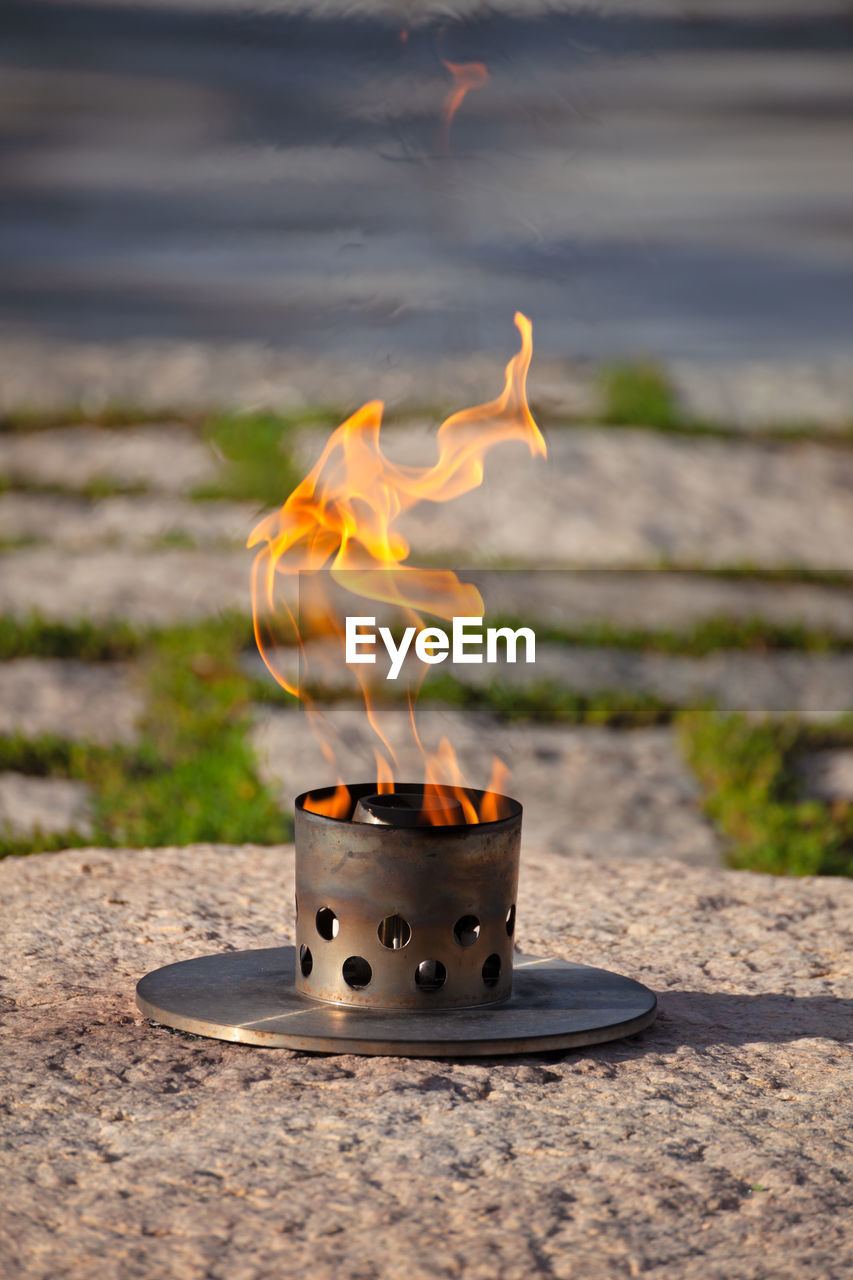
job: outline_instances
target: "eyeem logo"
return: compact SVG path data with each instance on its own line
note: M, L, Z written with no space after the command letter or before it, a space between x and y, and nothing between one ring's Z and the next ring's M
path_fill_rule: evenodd
M389 627L378 627L378 636L384 645L391 663L386 679L397 679L414 640L414 653L421 662L431 665L442 662L450 655L454 663L499 663L499 644L503 642L506 662L515 664L520 640L524 646L524 662L535 663L535 632L527 626L514 630L508 627L484 629L480 617L453 617L451 636L441 628L426 628L418 630L413 626L406 628L398 645ZM364 652L376 646L377 632L360 628L375 628L375 616L346 617L345 636L345 660L347 664L376 664L376 652Z

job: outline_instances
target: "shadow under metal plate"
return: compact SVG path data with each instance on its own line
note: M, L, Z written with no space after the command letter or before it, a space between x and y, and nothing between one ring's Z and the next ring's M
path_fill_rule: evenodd
M247 1044L315 1052L437 1057L494 1055L586 1046L634 1034L652 1023L657 1008L654 994L637 982L608 971L559 960L517 955L514 962L512 996L503 1003L461 1009L424 1011L347 1008L308 1000L294 988L295 948L283 947L216 954L175 963L147 974L137 985L137 1005L144 1015L162 1025L203 1036Z

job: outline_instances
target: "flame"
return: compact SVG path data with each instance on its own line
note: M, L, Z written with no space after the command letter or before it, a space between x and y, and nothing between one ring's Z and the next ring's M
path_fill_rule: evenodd
M442 144L445 151L449 151L449 138L451 126L454 118L469 91L483 87L490 78L486 65L480 62L454 63L442 58L442 63L453 77L453 86L447 96L442 114Z
M507 815L504 800L505 787L510 775L509 768L495 755L492 762L492 771L480 809L480 821L485 822L495 821Z
M461 804L465 823L478 823L481 819L470 797L454 749L446 736L441 739L436 753L425 753L425 800L435 797L440 800L443 791L449 788L455 798ZM434 825L450 825L454 823L454 817L439 806L435 812Z
M453 570L419 569L406 563L410 546L395 525L400 516L420 501L445 502L463 495L482 484L484 456L494 443L523 441L533 455L546 456L545 442L530 412L526 396L526 379L532 355L532 327L527 317L517 312L514 319L521 338L521 348L506 366L504 391L495 400L451 415L437 432L438 457L433 465L421 467L394 463L384 455L379 440L383 406L381 401L369 401L331 434L317 463L279 509L261 520L250 535L247 546L258 548L251 573L254 629L259 653L282 688L302 699L329 764L337 764L328 725L305 685L283 670L275 638L296 633L306 674L308 658L296 613L281 591L283 579L294 581L301 571L327 569L335 583L365 599L396 606L420 629L423 612L449 621L455 616L483 616L483 601L475 585L461 582ZM420 744L411 697L410 712L414 738L424 757L426 788L451 785L463 808L467 823L485 820L472 804L450 743L445 738L432 756ZM376 751L378 790L392 790L397 758L376 717L365 668L354 668L361 686L367 718L382 747ZM337 612L321 597L312 597L310 611L312 630L343 636ZM339 783L332 798L306 806L331 817L348 816L351 804L338 767ZM498 804L496 799L488 804L491 813Z
M393 793L394 789L394 781L393 772L387 760L378 750L375 754L377 770L377 794Z
M308 795L305 802L305 806L309 811L319 815L334 818L348 818L352 808L350 791L339 777L335 791L332 796L323 798L319 796Z

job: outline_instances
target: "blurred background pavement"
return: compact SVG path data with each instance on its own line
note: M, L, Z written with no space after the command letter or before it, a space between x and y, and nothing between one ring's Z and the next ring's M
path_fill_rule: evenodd
M642 356L679 364L694 395L713 408L715 395L693 366L753 368L751 388L768 411L807 419L802 380L813 381L812 408L853 401L853 165L853 19L848 5L833 3L700 3L443 5L243 3L136 4L125 0L9 0L2 16L0 123L6 198L0 223L0 329L7 357L5 402L118 398L150 403L171 388L173 401L326 398L423 396L428 371L445 359L504 356L516 307L533 317L539 371L563 372L580 362ZM489 79L465 96L445 142L441 118L453 84L445 62L485 64ZM136 377L108 359L118 343L141 366ZM800 366L799 393L792 391L791 361ZM445 368L449 389L465 375Z
M417 561L506 571L496 613L539 628L538 668L486 683L457 668L429 687L420 725L431 746L450 732L474 784L485 785L492 751L509 758L513 789L528 804L528 841L585 857L664 855L775 871L848 873L853 867L853 116L853 14L848 4L796 0L678 3L428 5L9 0L0 14L0 153L6 199L0 212L0 831L7 853L77 843L275 842L287 838L293 795L331 780L302 717L253 656L246 538L261 512L281 503L342 417L370 397L389 401L391 456L427 463L442 413L496 396L517 340L511 317L518 307L534 321L530 395L549 444L547 463L509 445L488 458L484 487L445 507L421 506L403 524ZM329 679L321 682L354 776L373 769L363 716ZM484 67L447 127L453 64ZM404 712L388 706L388 731L409 771Z

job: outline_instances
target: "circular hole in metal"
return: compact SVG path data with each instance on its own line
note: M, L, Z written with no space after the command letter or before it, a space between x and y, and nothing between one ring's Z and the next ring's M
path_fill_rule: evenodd
M512 936L515 928L516 914L516 907L513 903L509 908L506 915L506 931L508 936Z
M440 990L445 984L447 973L445 966L440 960L429 959L421 962L417 967L415 973L415 983L419 990L430 993Z
M381 944L388 949L403 949L411 939L411 928L408 922L398 914L394 914L385 917L381 922L378 928L378 937Z
M494 987L498 983L501 971L501 959L498 954L494 953L486 959L483 965L482 974L484 985L488 987Z
M338 918L332 909L324 907L317 910L315 922L318 934L324 939L328 941L333 940L338 934L340 925Z
M313 958L310 950L304 943L300 948L300 969L303 976L307 978L311 973L313 966Z
M359 956L351 956L344 963L342 967L342 976L349 987L357 990L365 988L370 982L372 978L372 969L367 960Z
M465 915L458 920L454 928L454 937L459 945L466 948L473 946L478 940L481 928L479 919L473 915Z

